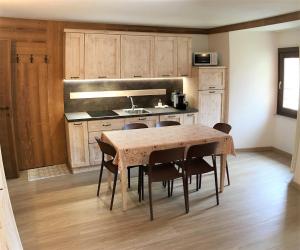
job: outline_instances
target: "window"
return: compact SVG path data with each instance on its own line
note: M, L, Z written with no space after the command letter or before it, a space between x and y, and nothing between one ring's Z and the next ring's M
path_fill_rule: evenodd
M299 75L300 75L299 68L300 68L299 61L299 47L293 47L291 48L279 48L278 51L278 93L277 110L277 114L295 118L297 117L297 113L299 100L299 80L300 82Z

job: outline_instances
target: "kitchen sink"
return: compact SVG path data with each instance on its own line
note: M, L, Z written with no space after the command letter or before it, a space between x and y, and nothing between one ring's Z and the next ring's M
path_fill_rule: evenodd
M151 113L151 112L143 108L137 108L133 109L123 109L123 111L129 114L147 114Z

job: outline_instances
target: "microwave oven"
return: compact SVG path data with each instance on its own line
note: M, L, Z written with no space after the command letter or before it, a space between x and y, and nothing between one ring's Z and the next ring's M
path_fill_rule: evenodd
M197 52L193 53L193 65L196 66L217 66L218 64L218 56L217 52Z

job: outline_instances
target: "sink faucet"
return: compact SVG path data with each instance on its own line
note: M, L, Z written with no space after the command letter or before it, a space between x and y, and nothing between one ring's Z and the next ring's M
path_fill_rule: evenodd
M134 110L137 106L138 105L134 105L133 99L132 96L128 96L129 99L130 97L131 105L131 109Z

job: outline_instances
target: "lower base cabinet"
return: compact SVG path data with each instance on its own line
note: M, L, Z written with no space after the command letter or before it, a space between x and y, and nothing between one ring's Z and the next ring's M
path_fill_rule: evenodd
M67 138L68 156L69 168L80 168L84 167L100 165L102 160L102 155L99 147L97 141L96 143L95 137L101 137L101 133L104 131L121 130L125 124L134 123L143 123L150 127L155 127L158 121L168 121L166 120L177 121L183 124L196 124L198 115L195 113L190 113L186 114L181 114L137 117L104 120L89 121L75 122L71 122L65 121L66 130Z
M87 123L86 121L78 122L67 122L66 120L66 128L67 142L68 158L69 166L72 168L88 166L90 163L89 158L88 137Z

